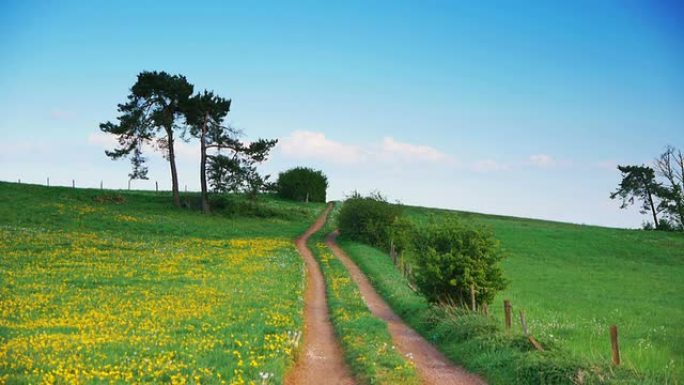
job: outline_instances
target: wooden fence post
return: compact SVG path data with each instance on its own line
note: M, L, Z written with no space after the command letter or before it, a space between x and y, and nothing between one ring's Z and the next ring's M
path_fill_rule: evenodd
M610 328L611 343L612 355L612 360L614 365L619 366L621 362L620 361L620 356L618 340L618 333L617 326L613 324Z
M75 181L76 180L72 179L72 188L75 188Z
M397 254L395 248L394 242L395 241L391 240L390 245L390 256L392 260L394 266L396 266L397 262Z
M471 303L471 309L474 313L476 310L476 299L475 288L474 284L472 284L470 285Z
M155 181L155 190L157 194L159 190L158 189L158 181Z
M541 345L529 332L524 313L521 309L520 314L520 316L521 326L523 330L524 335L528 338L529 342L538 350L540 351L544 351L543 347Z
M529 331L526 322L525 318L524 311L521 310L519 313L520 317L521 325L523 332L526 337L529 336Z
M506 299L505 301L504 299L505 322L506 329L511 329L512 322L511 319L511 307L510 300Z

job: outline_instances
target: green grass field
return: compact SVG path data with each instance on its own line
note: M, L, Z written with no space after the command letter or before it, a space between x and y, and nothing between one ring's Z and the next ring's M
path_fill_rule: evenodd
M418 222L443 219L447 215L456 215L463 221L485 225L493 229L508 257L503 263L505 275L511 282L507 290L497 297L492 308L494 315L501 323L503 318L503 298L510 298L516 315L518 310L524 310L532 333L541 339L563 347L578 357L588 358L596 362L610 362L609 328L611 324L618 324L623 364L630 370L654 379L654 383L684 383L684 238L682 234L615 229L468 213L456 213L444 210L407 207L405 213Z
M265 196L256 204L237 197L222 203L225 208L207 217L195 210L173 208L168 193L106 191L0 183L0 383L152 383L261 384L261 373L273 373L272 383L279 383L295 352L289 336L302 328L304 266L291 241L310 225L324 205L292 203ZM492 227L508 257L502 265L511 286L494 301L491 321L465 315L456 317L431 309L423 298L411 291L384 252L342 239L341 244L396 311L448 355L470 369L487 375L490 384L562 383L551 379L577 377L577 366L591 370L596 364L599 377L610 372L609 325L618 324L625 372L614 377L619 384L682 384L684 378L684 235L614 229L412 207L405 211L415 222L438 221L455 214L464 221ZM405 360L386 348L390 341L385 325L370 316L343 266L320 244L330 225L311 241L326 277L333 321L354 372L369 383L415 382L413 368L403 367ZM515 310L525 310L532 334L568 358L532 352L520 333L517 321L512 335L497 331L494 325L502 325L502 299L511 299ZM184 197L193 205L198 196L191 194Z
M294 204L268 198L252 208L265 218L228 218L218 213L207 217L195 211L172 209L169 196L138 192L99 191L0 183L0 383L14 384L45 383L124 383L223 384L262 383L261 372L274 375L270 383L279 383L286 368L291 364L295 348L289 335L302 329L303 263L290 240L307 227L324 206Z

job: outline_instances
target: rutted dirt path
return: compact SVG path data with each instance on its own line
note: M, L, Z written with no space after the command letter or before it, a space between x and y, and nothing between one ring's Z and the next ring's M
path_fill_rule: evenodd
M367 278L356 265L335 242L337 231L330 234L326 240L327 245L338 259L343 263L358 286L365 302L373 314L386 322L395 346L405 355L412 357L419 375L424 384L445 385L486 385L485 381L479 377L469 373L452 363L440 352L400 319L377 293Z
M332 207L330 203L326 210L308 230L296 240L296 247L304 260L307 268L307 286L305 291L304 328L303 340L304 344L294 368L288 373L284 381L286 385L349 385L356 384L344 361L344 357L335 335L332 325L329 319L324 278L318 265L306 243L310 236L315 233L323 226Z

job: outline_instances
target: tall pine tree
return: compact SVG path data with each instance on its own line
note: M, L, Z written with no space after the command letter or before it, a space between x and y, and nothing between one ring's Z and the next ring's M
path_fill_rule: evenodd
M178 184L178 178L175 157L175 131L183 127L176 123L182 118L184 110L193 91L193 87L183 75L171 75L165 72L146 71L139 74L136 82L132 87L126 103L118 104L118 123L107 122L100 124L100 129L104 132L116 135L119 145L113 151L106 151L107 155L113 159L130 156L133 168L129 176L133 179L146 179L147 169L142 152L143 144L147 143L154 144L156 149L162 150L169 163L171 173L173 201L177 208L181 206Z

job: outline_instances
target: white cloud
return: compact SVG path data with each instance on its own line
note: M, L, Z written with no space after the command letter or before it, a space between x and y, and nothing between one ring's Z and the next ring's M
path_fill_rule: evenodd
M380 147L380 153L382 157L394 160L413 161L421 161L438 162L450 160L450 157L436 149L426 145L418 145L399 142L391 137L385 137Z
M317 159L329 161L336 163L355 163L365 158L364 153L360 147L330 140L322 132L316 132L297 130L281 140L278 146L284 155L292 158L303 159Z
M106 149L110 149L118 144L115 136L113 135L102 132L94 132L88 135L87 142L92 145L98 146Z
M531 155L528 159L529 164L538 167L545 168L549 168L557 165L557 161L552 157L548 155L544 154L537 154L535 155Z
M451 160L451 157L430 146L400 142L391 137L386 137L378 144L357 145L344 143L332 140L326 137L324 133L298 130L293 132L280 141L280 149L285 156L298 159L316 159L334 163L345 164L355 163L368 160L387 162L445 162Z
M493 172L506 171L510 169L510 167L508 164L499 162L495 160L490 159L481 160L476 162L471 165L471 170L482 173Z

